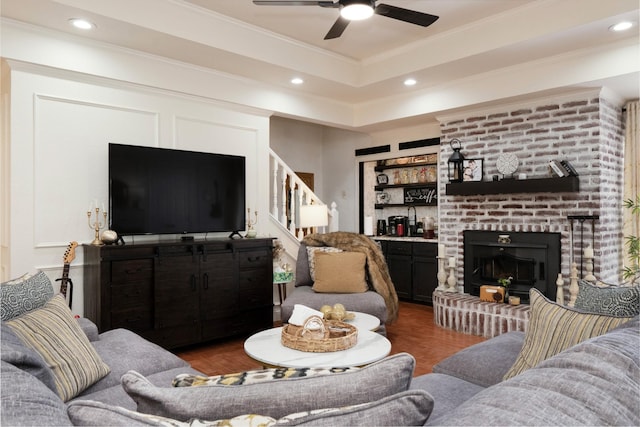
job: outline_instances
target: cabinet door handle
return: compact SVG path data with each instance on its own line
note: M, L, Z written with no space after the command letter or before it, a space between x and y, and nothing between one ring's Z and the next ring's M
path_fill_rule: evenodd
M195 292L197 288L197 280L195 275L192 275L191 278L191 290Z
M206 291L209 287L209 278L208 273L205 273L203 277L203 287Z

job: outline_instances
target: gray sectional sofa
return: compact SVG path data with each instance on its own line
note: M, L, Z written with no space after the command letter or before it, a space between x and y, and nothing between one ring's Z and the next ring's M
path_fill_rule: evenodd
M414 358L407 354L397 354L363 368L334 373L299 370L264 371L219 378L206 378L171 353L126 330L120 329L98 334L94 325L85 319L78 320L87 342L109 369L108 373L64 403L58 395L47 364L37 350L25 344L16 332L15 320L48 307L55 297L42 307L2 323L1 426L35 425L218 425L210 420L228 419L227 425L254 425L259 421L269 425L640 425L640 321L638 316L600 316L566 308L542 299L532 299L532 316L539 315L539 320L531 319L527 333L511 332L470 347L438 363L430 374L413 377ZM536 365L513 372L522 360ZM537 356L545 359L537 364L534 360Z

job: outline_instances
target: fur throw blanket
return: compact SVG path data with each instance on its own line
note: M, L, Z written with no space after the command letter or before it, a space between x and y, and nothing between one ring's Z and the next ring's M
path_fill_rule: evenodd
M388 318L387 323L392 323L397 319L398 313L398 299L394 285L391 279L385 258L379 246L371 239L364 235L348 232L330 232L332 233L321 234L317 233L308 235L304 237L303 242L309 246L330 246L347 251L364 253L367 261L366 264L373 289L384 298L388 314Z

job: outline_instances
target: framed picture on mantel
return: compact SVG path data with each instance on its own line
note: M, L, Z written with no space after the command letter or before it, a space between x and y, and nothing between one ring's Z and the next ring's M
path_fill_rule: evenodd
M476 158L478 159L467 159L463 160L463 181L482 181L483 175L483 159Z

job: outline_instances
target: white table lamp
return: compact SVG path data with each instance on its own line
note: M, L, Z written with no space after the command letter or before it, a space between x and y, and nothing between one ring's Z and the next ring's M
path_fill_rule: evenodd
M328 211L326 205L302 205L300 208L300 228L306 228L323 227L328 225Z

